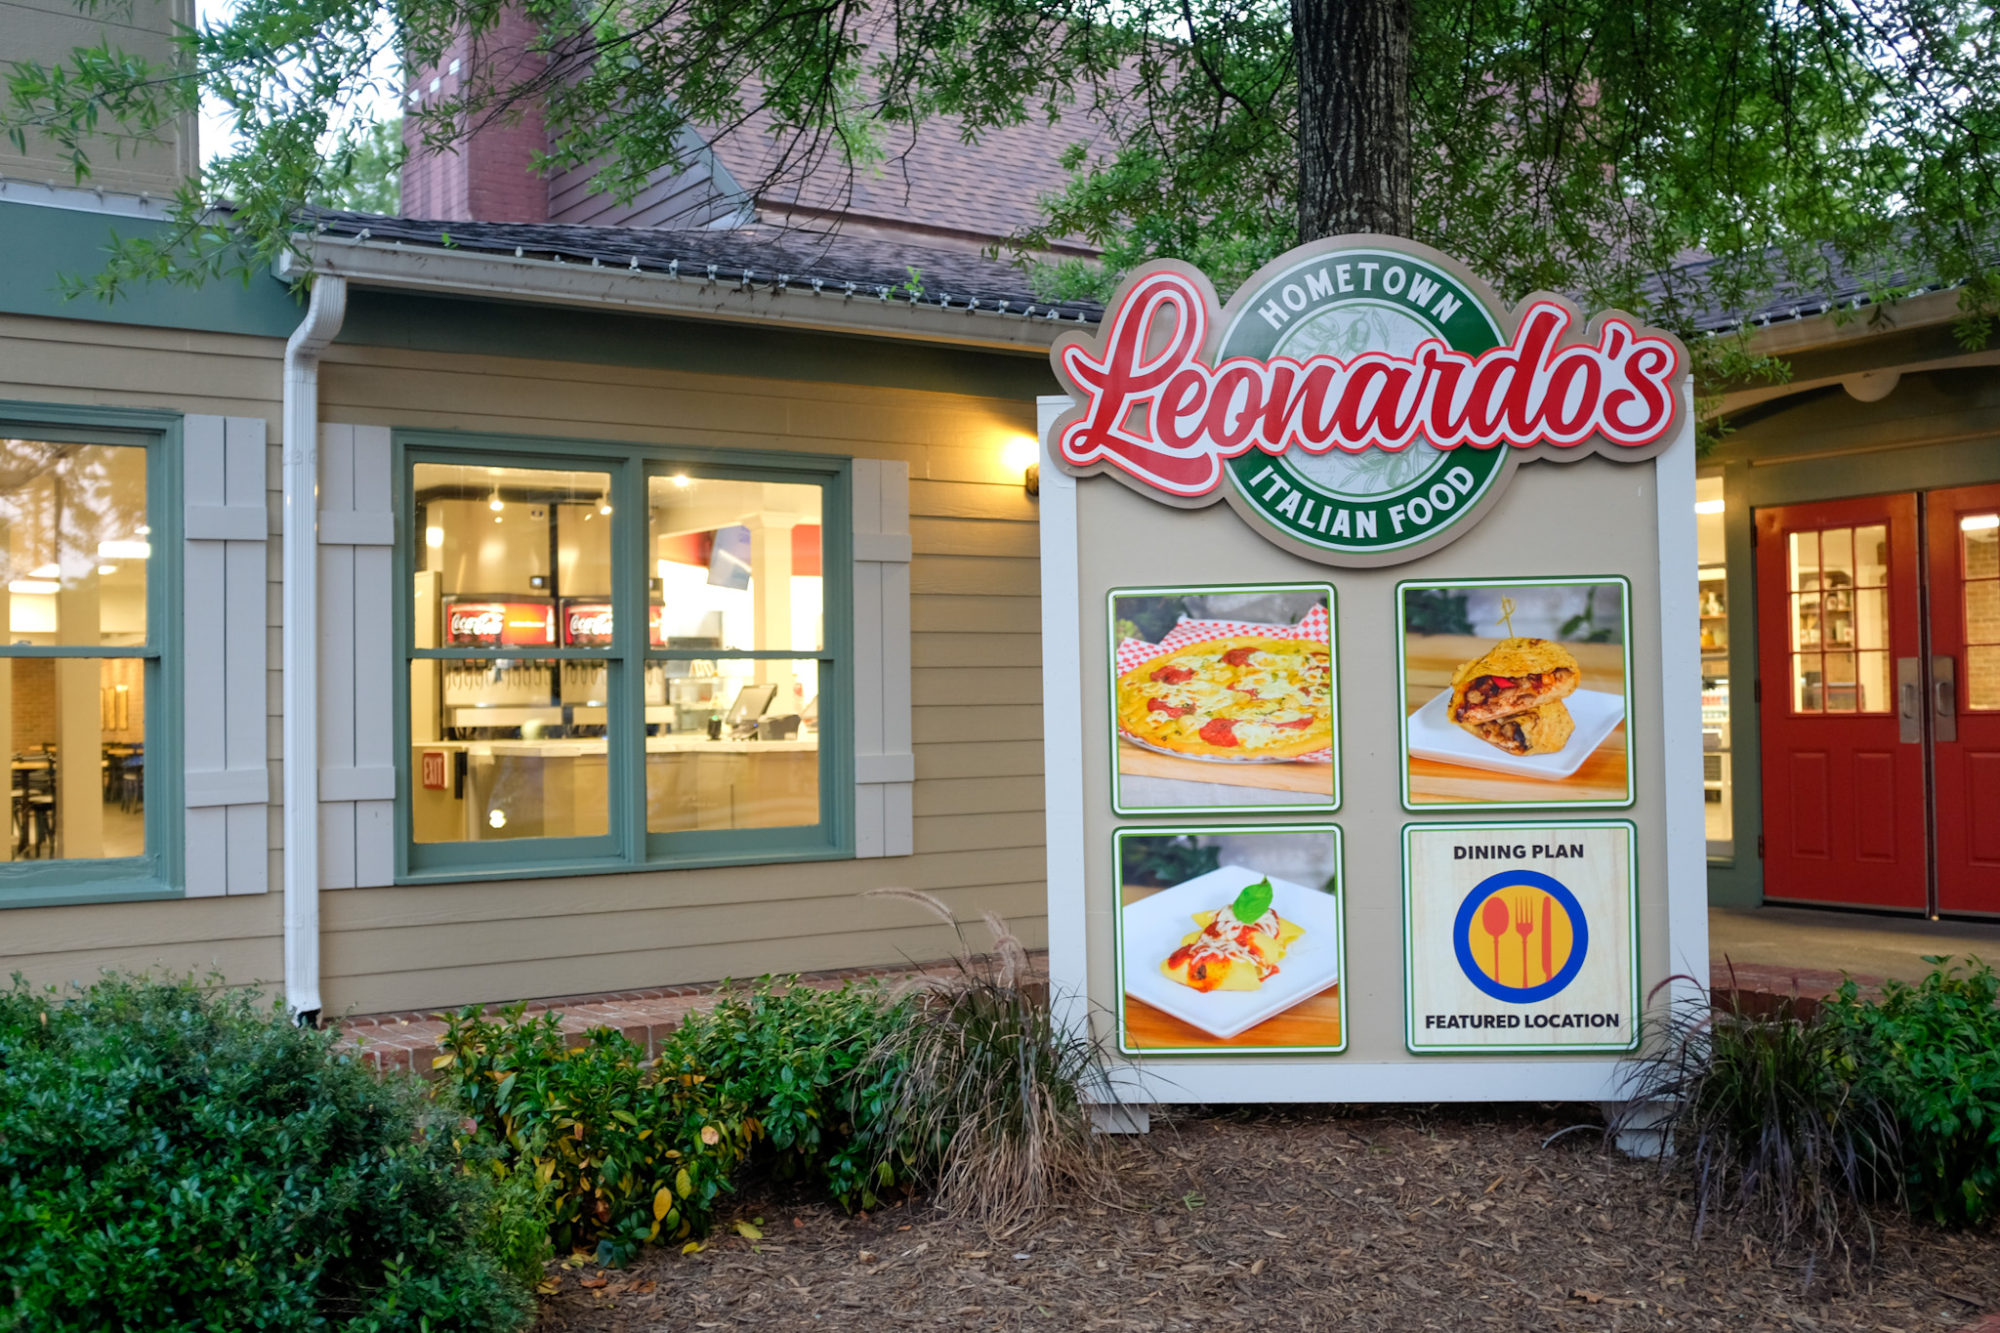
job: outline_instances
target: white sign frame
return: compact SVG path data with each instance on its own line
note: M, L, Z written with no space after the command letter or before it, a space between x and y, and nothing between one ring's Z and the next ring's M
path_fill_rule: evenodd
M1104 851L1085 845L1085 747L1103 739L1084 725L1082 662L1076 648L1081 620L1077 479L1061 469L1051 449L1053 426L1075 404L1067 394L1038 398L1044 743L1050 982L1057 1017L1075 1032L1091 1031L1087 934L1086 867ZM1668 954L1674 974L1664 995L1643 997L1650 1003L1692 1001L1707 984L1709 971L1705 838L1702 806L1696 539L1694 410L1691 387L1684 387L1680 428L1671 444L1649 461L1598 465L1654 469L1660 558L1659 601L1662 666L1664 829L1639 835L1664 837L1667 879ZM1397 1061L1358 1061L1350 1054L1219 1066L1216 1057L1153 1057L1123 1065L1112 1082L1114 1095L1127 1104L1204 1102L1609 1101L1621 1096L1624 1064L1612 1057L1409 1056Z

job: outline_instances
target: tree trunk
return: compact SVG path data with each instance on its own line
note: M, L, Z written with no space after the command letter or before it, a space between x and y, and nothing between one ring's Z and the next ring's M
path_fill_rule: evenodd
M1378 232L1408 237L1413 227L1409 86L1410 0L1290 0L1298 72L1300 173L1298 193L1299 240L1304 241L1353 232Z

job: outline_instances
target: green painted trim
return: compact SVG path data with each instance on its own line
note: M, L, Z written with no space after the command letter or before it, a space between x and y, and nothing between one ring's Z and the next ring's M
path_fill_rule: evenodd
M487 299L432 296L355 287L351 292L338 343L406 348L412 350L610 365L806 382L822 382L989 397L1030 405L1037 396L1060 392L1045 351L1027 347L1016 351L962 349L875 337L802 331L778 326L751 325ZM836 300L803 294L799 300Z
M184 897L183 730L184 696L181 679L183 418L179 413L0 401L0 432L147 448L147 517L153 547L147 573L148 644L142 649L11 649L0 645L0 656L50 658L138 657L145 661L146 721L145 854L135 858L0 863L0 908L156 900ZM168 762L156 765L152 759L163 754Z
M1137 1048L1126 1043L1126 996L1123 938L1123 901L1114 902L1113 923L1114 957L1118 995L1117 1020L1118 1051L1124 1055L1142 1057L1171 1055L1226 1059L1237 1056L1260 1057L1284 1053L1332 1056L1343 1054L1349 1049L1348 968L1345 923L1349 886L1345 874L1343 833L1337 824L1289 824L1217 826L1141 826L1114 830L1112 840L1112 881L1114 895L1122 896L1122 840L1127 837L1164 837L1206 834L1232 835L1331 834L1334 840L1336 889L1335 895L1337 931L1340 1043L1332 1046L1246 1046L1238 1048L1190 1047Z
M393 645L397 663L393 687L398 883L444 883L852 857L854 844L852 712L839 666L850 658L852 606L849 459L772 452L681 448L674 445L403 428L392 433L392 492L397 538L392 568ZM822 492L823 602L829 643L817 651L652 651L644 633L629 635L619 649L414 649L411 645L413 467L422 462L462 464L472 460L573 471L602 469L609 477L614 515L614 623L646 625L646 581L618 572L647 568L645 524L628 517L647 513L649 477L677 470L709 478L817 484ZM469 658L599 659L610 664L606 760L611 797L606 834L584 838L519 839L487 843L416 843L412 835L408 662L412 659ZM643 735L629 720L643 715L643 670L647 659L721 657L812 659L821 664L820 822L809 826L654 834L645 830L646 791Z
M1407 713L1398 721L1399 783L1403 807L1411 813L1421 815L1444 810L1479 810L1486 811L1616 809L1629 808L1636 802L1637 730L1635 723L1631 608L1633 593L1631 581L1623 575L1594 576L1516 577L1400 581L1396 586L1394 602L1399 707L1408 699L1404 593L1412 589L1453 589L1477 587L1586 586L1616 583L1622 587L1621 607L1624 721L1626 733L1626 794L1622 800L1550 800L1534 802L1438 801L1415 804L1409 786L1410 762Z
M1105 682L1107 694L1112 811L1119 816L1167 815L1189 817L1211 814L1257 814L1274 815L1325 814L1337 811L1341 801L1340 659L1337 591L1331 583L1304 582L1296 583L1175 585L1112 588L1106 595L1107 652ZM1298 803L1143 807L1122 805L1123 796L1117 754L1119 739L1116 658L1118 641L1116 607L1119 597L1247 592L1313 592L1325 594L1331 655L1330 721L1331 779L1330 800L1320 804Z
M1644 1015L1641 1003L1641 934L1643 926L1639 908L1639 869L1635 823L1627 819L1611 820L1550 820L1491 822L1407 823L1403 826L1402 895L1405 1048L1412 1056L1461 1055L1510 1057L1525 1054L1553 1054L1562 1055L1634 1051L1641 1045ZM1531 828L1550 829L1579 828L1624 828L1628 864L1627 905L1629 923L1630 1041L1620 1044L1566 1044L1551 1046L1417 1046L1415 1039L1415 979L1411 905L1413 886L1410 872L1412 833L1429 830L1456 832L1490 830L1512 833Z
M112 303L88 295L65 301L58 286L59 274L86 277L102 270L113 237L164 236L172 224L78 209L0 201L0 249L14 261L0 267L0 313L105 323L287 338L303 318L303 306L284 284L258 274L242 282L215 280L198 286L140 283Z

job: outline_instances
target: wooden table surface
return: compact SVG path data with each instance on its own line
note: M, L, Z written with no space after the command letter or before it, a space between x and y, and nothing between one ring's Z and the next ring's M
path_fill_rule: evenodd
M1267 1047L1331 1047L1339 1045L1342 1037L1339 982L1230 1039L1220 1039L1129 995L1124 997L1124 1034L1126 1047L1138 1050L1197 1048L1206 1049L1237 1049ZM1121 902L1129 904L1161 890L1149 886L1125 885L1121 891Z
M1619 801L1627 796L1626 760L1627 722L1621 722L1571 777L1558 782L1535 780L1426 759L1410 759L1410 792L1412 803ZM1484 654L1498 639L1486 636L1412 636L1406 638L1405 715L1413 714L1450 685L1452 673L1462 663ZM1583 675L1578 687L1622 695L1625 687L1622 645L1572 643L1564 645L1576 658Z
M1155 752L1132 744L1121 738L1116 747L1119 773L1124 776L1159 778L1331 796L1332 770L1330 763L1287 762L1279 763L1245 763L1209 762Z

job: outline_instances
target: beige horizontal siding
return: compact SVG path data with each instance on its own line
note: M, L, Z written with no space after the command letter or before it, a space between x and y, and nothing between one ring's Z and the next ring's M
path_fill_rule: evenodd
M322 417L329 422L903 460L911 469L916 855L890 859L408 886L322 894L323 994L329 1011L368 1011L567 994L944 956L954 939L913 904L862 897L868 889L899 885L934 892L972 925L967 937L983 945L980 911L999 911L1032 946L1044 944L1037 503L1002 456L1010 440L1033 431L1033 404L965 395L337 344L322 371ZM272 426L271 488L280 486L277 425L283 344L275 340L0 316L0 397L264 417ZM280 894L0 913L0 972L25 964L39 980L91 975L102 962L222 970L232 981L273 980L279 968ZM280 782L281 601L275 540L268 597L271 780ZM275 806L271 841L275 886L283 831Z

